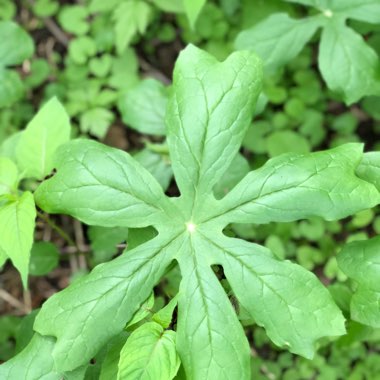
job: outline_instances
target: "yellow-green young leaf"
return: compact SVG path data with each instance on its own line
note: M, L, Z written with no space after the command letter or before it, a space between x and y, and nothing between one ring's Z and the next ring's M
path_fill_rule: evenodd
M191 27L194 28L197 19L201 11L207 0L183 0L185 11L189 20Z
M38 179L42 179L53 170L53 156L58 147L70 139L70 125L69 118L65 110L61 104L56 98L52 98L49 102L46 103L29 123L21 136L16 151L18 167L25 172L23 177L33 177Z
M0 248L10 259L21 275L24 286L27 287L27 281L31 247L33 242L33 236L35 224L36 212L33 196L30 192L24 192L20 198L12 201L0 207Z
M357 287L355 292L351 299L351 318L363 324L378 328L380 327L380 284L379 280L380 276L380 236L369 240L353 242L346 245L337 256L338 264L341 270L349 277L357 283Z
M174 378L179 368L180 362L176 349L176 332L169 330L165 330L159 323L151 322L141 326L131 334L120 353L119 368L117 380L170 380Z
M321 40L319 51L319 65L322 75L330 89L341 95L347 104L352 104L361 98L366 95L380 95L380 60L376 53L370 46L366 44L362 37L352 29L348 27L341 20L333 21L327 23L323 30Z
M17 188L18 178L18 172L17 167L12 160L6 157L0 157L0 195L5 194L9 194L13 192Z
M169 327L172 321L174 309L177 307L178 299L178 294L173 298L172 298L168 304L156 313L154 314L152 318L155 322L159 323L162 327L167 328Z

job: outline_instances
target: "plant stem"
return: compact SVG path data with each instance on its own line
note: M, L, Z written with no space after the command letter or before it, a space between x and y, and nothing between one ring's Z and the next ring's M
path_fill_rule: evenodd
M77 247L78 253L80 250L76 242L60 227L53 221L49 218L49 216L37 211L37 215L43 220L54 230L71 246Z

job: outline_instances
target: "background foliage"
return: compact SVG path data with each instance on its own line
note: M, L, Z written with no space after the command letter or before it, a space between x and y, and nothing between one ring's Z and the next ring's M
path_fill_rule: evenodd
M157 232L152 228L136 228L88 226L66 215L49 215L35 208L33 194L39 184L53 169L52 158L59 146L71 138L84 137L127 151L153 175L169 196L178 196L167 145L164 115L170 93L174 63L179 53L189 42L222 60L235 50L249 48L264 58L265 70L264 82L255 117L244 138L242 148L223 178L214 188L217 197L222 198L251 170L260 167L269 159L284 153L307 153L336 147L348 142L364 142L366 151L380 150L377 136L380 131L380 5L378 1L349 1L345 8L340 1L212 0L112 0L106 1L0 0L0 172L0 312L0 361L6 361L24 348L32 337L32 327L37 311L44 301L100 264L154 237ZM238 303L220 268L214 268L237 311L250 343L252 379L378 379L380 371L380 318L376 307L369 313L361 313L363 302L378 302L378 269L351 260L353 250L363 252L369 262L376 262L380 221L377 207L337 221L325 221L318 217L279 224L229 224L224 233L264 245L280 259L290 259L316 274L328 289L348 320L346 335L321 341L319 351L313 359L306 359L278 348L269 340L263 328L255 325L247 310ZM176 296L181 278L178 267L173 267L156 287L124 334L104 347L80 376L90 379L116 379L118 357L141 360L139 347L155 343L165 329L176 325ZM164 376L184 379L184 374L175 352L171 351L172 331L166 330L163 351L167 345L171 372ZM367 156L360 169L361 176L378 177L377 156ZM20 209L22 239L10 240L18 221L10 222L15 209ZM131 369L126 366L120 370L125 379ZM150 341L141 345L141 339L148 333ZM38 338L33 338L35 347L39 347ZM19 254L13 255L15 243Z

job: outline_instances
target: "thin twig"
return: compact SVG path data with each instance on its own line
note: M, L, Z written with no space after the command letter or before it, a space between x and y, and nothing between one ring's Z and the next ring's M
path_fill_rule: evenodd
M24 314L28 314L30 312L29 311L25 305L16 298L3 289L0 289L0 298L2 299L20 311Z
M87 263L85 257L86 256L82 253L86 250L86 247L83 230L82 224L77 220L74 220L74 231L76 243L76 245L79 249L78 262L80 270L81 269L87 269Z
M61 228L52 221L49 217L49 216L44 214L40 212L37 212L38 217L39 217L43 220L54 230L70 245L76 247L79 252L80 250L75 241Z
M41 19L44 23L46 27L51 33L63 46L67 47L69 43L69 39L65 33L61 30L54 20L50 17L46 17ZM27 0L31 7L35 6L34 0Z

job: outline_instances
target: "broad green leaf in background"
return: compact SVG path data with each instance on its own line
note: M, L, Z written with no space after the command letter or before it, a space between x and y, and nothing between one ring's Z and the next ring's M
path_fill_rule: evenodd
M51 352L54 346L54 340L52 337L42 336L38 334L34 334L34 336L26 348L19 354L0 367L0 378L7 379L50 380L59 380L63 377L58 373L54 371L54 364Z
M184 7L191 26L193 29L195 25L195 23L201 11L207 0L183 0Z
M0 246L0 250L9 257L16 268L17 268L21 275L24 287L27 287L27 280L30 255L30 250L32 246L34 229L35 224L36 212L33 196L30 192L24 192L22 196L18 199L11 201L0 207L0 229L1 233Z
M117 51L120 55L123 53L126 47L130 44L132 40L138 33L143 34L149 24L152 10L147 2L140 0L128 0L119 4L115 10L113 16L115 23L115 40Z
M59 14L58 19L63 28L68 32L77 35L83 35L87 33L90 27L90 26L86 19L89 15L88 11L85 6L77 5L69 6L63 7Z
M182 13L185 12L185 8L182 0L176 1L178 0L153 0L153 3L160 9L166 12Z
M69 118L65 110L61 104L56 98L53 98L45 104L27 126L21 136L16 150L17 158L17 162L20 170L24 171L24 177L33 177L38 179L42 179L51 172L54 166L53 161L54 154L58 147L70 139L70 123Z
M122 115L123 122L139 132L158 136L165 135L165 121L164 121L167 102L167 91L164 85L154 79L146 79L138 84L137 86L124 94L120 99L118 103L118 106Z
M359 177L365 180L374 184L379 191L380 191L380 152L370 152L364 154L363 158L360 163L360 164L357 168L356 172Z
M59 252L57 247L53 243L47 242L37 242L33 244L30 255L29 272L32 275L37 276L41 276L47 274L57 267L59 262Z
M165 192L169 186L171 180L173 176L173 173L168 155L164 154L160 154L152 151L147 148L141 150L134 155L134 159L147 169L154 177L159 183Z
M13 193L16 190L18 181L18 171L17 167L13 161L6 157L0 157L0 195Z
M106 108L99 107L91 109L86 111L81 115L80 120L80 125L81 131L85 133L89 133L101 139L103 139L106 135L108 130L114 119L114 114Z
M34 329L41 335L53 336L57 339L52 352L56 369L62 372L73 370L87 364L106 343L120 334L173 261L178 262L182 277L178 296L177 347L187 378L197 380L232 379L250 380L249 346L235 310L213 270L213 265L222 265L237 297L251 318L265 327L269 336L276 344L288 347L291 351L310 358L319 339L326 336L336 336L344 333L344 318L329 293L313 274L290 262L277 260L269 250L253 244L223 236L222 232L229 223L261 223L289 221L315 216L331 219L342 218L379 203L379 193L373 185L357 177L355 171L362 158L362 145L348 144L332 150L309 154L286 154L272 159L261 168L247 175L219 201L213 195L214 185L223 177L237 153L251 121L262 80L261 63L253 53L237 51L222 63L190 44L180 55L176 64L166 117L169 150L175 176L181 195L175 198L166 197L157 181L127 153L87 140L72 141L58 150L55 165L57 173L39 187L35 195L38 205L47 212L70 214L91 225L136 228L151 226L156 235L110 262L97 266L93 271L47 301L36 318ZM155 378L166 376L166 369L155 367ZM141 370L136 357L129 365Z
M0 107L5 107L10 105L21 98L24 93L24 86L19 75L16 71L7 69L0 67Z
M371 23L376 24L380 23L380 2L377 0L347 0L343 1L332 1L330 5L333 12L336 13L336 12L341 13L344 17L358 20L363 21L367 23ZM328 5L323 8L328 10Z
M263 21L252 28L242 32L238 36L235 42L236 48L240 50L249 49L255 51L264 60L266 69L271 72L277 70L299 54L304 46L311 38L321 24L321 20L314 18L310 18L297 20L291 18L285 13L276 13Z
M323 77L331 89L337 93L341 94L347 104L351 104L363 97L367 95L380 95L380 61L375 51L368 45L367 45L362 37L352 29L346 26L342 23L334 22L329 22L323 30L321 40L319 51L319 66Z
M117 228L110 228L95 226L90 226L88 230L88 235L91 243L91 247L93 251L93 257L96 264L101 263L107 261L113 257L117 252L117 245L127 240L128 233L128 229L119 227Z
M365 96L380 95L380 61L375 51L369 45L365 43L364 39L351 28L346 25L347 19L355 19L376 24L380 22L380 3L376 0L358 0L338 1L316 0L287 0L291 2L298 3L315 8L319 11L319 14L299 19L294 19L283 13L272 14L267 18L250 29L240 32L235 42L236 49L249 49L258 53L265 61L266 69L271 72L279 69L300 53L304 46L318 28L322 26L322 35L319 50L319 68L329 88L341 96L348 106Z
M33 53L34 49L34 44L32 39L27 32L22 29L19 25L11 21L2 21L0 24L0 36L1 40L0 49L0 67L10 66L20 64L26 59L30 57Z
M176 348L176 333L170 330L166 330L159 324L155 322L150 322L144 324L133 332L120 352L119 370L117 380L148 380L152 379L163 380L172 380L177 373L180 363Z
M338 265L343 272L357 284L357 288L352 297L350 306L351 312L351 318L363 324L378 328L380 327L380 286L379 282L380 272L380 236L368 240L353 242L345 245L338 255Z

